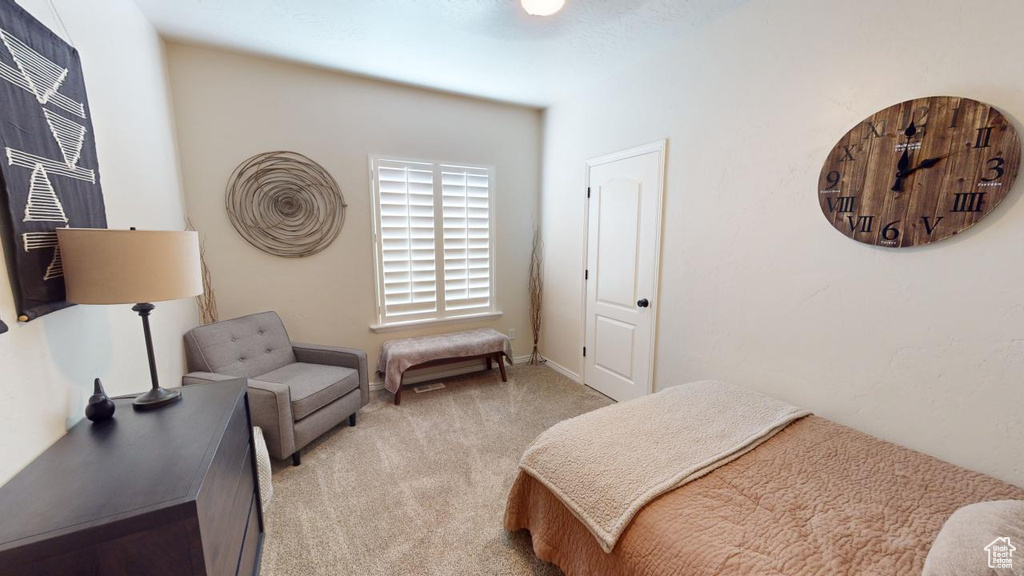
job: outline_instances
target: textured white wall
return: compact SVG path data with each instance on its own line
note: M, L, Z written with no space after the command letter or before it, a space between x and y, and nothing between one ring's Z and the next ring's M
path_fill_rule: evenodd
M1024 50L1019 41L1024 3L1008 0L922 0L888 1L756 0L715 22L688 40L547 110L542 207L547 253L543 350L551 359L573 371L580 368L580 303L584 162L591 157L662 138L669 138L656 389L705 377L733 381L809 407L824 417L1024 486L1024 300L1020 294L1024 276L1024 209L1022 185L985 221L957 237L931 246L895 251L858 244L835 232L820 213L814 186L827 151L846 130L876 110L919 95L962 95L991 103L1008 115L1020 131L1024 112Z
M277 310L294 340L366 349L374 366L382 340L482 326L517 330L516 355L529 354L531 347L528 316L527 271L539 191L541 120L538 110L439 93L255 57L172 43L167 46L183 173L190 218L207 242L207 255L222 320L264 310ZM498 320L377 334L368 330L376 318L368 154L496 166L496 287L498 307L505 315ZM342 188L348 207L344 228L333 244L318 254L296 260L265 254L245 242L231 226L224 208L224 189L233 168L253 154L274 150L292 150L306 155L326 168Z
M183 229L183 206L162 42L131 0L59 1L55 3L81 56L92 114L109 227L117 228ZM140 320L127 306L75 306L22 325L16 323L16 312L9 282L5 279L0 282L0 316L12 329L0 337L0 401L5 415L0 420L0 483L4 482L65 433L66 427L80 419L95 376L102 377L110 395L143 391L151 386ZM159 303L152 319L157 358L163 385L179 385L184 366L181 335L198 322L193 300ZM57 33L64 34L46 0L18 0L20 4Z

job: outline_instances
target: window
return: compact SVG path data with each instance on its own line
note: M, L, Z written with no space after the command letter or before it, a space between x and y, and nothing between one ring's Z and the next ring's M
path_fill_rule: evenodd
M378 326L384 326L494 314L493 291L493 225L491 220L493 168L396 160L373 157L371 161L374 206L378 309Z

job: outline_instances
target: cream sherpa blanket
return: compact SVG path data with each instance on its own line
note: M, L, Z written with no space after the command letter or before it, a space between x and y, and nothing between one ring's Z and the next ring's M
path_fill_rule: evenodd
M611 552L620 536L637 512L660 495L698 478L744 454L809 412L776 399L729 384L712 381L702 381L669 388L656 394L606 407L557 424L540 435L522 457L520 467L546 487L566 505L597 539L605 552Z

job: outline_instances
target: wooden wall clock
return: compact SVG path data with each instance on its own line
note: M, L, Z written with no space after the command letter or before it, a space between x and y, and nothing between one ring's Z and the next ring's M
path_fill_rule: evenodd
M832 225L846 236L863 243L889 247L906 247L930 243L950 237L972 226L994 210L1008 193L1017 175L1020 163L1020 143L1014 128L997 109L972 99L953 97L930 97L907 101L877 112L848 131L829 154L819 177L818 194L821 210Z

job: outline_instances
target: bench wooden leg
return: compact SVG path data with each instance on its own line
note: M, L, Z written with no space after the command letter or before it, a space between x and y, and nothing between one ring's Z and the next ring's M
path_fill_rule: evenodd
M507 377L504 360L501 352L496 355L496 360L498 364L500 370L501 376L503 382L507 382Z
M492 358L488 356L486 359L486 368L488 371L492 370Z
M401 402L402 387L404 380L404 371L400 376L399 385L397 390L395 394L394 405L399 406Z

